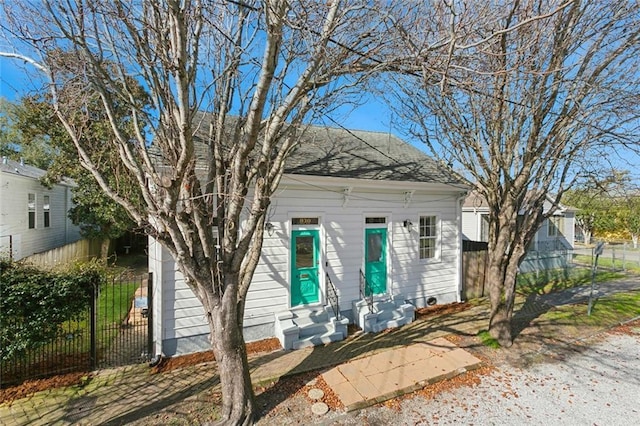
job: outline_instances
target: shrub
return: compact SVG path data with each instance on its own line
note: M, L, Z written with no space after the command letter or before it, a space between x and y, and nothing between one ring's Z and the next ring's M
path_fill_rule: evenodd
M34 267L0 259L0 359L4 361L23 354L29 350L45 345L55 340L59 336L66 321L78 319L86 312L92 297L94 284L99 282L101 275L99 268L92 265L61 272L42 271Z

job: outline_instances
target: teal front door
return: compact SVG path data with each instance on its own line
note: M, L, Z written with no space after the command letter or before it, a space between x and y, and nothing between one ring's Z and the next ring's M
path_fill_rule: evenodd
M386 292L387 272L386 252L387 238L387 233L386 228L377 228L375 229L365 229L365 276L373 294L381 294ZM368 297L370 294L366 294Z
M291 255L291 307L296 306L316 303L320 301L319 278L319 230L292 230Z

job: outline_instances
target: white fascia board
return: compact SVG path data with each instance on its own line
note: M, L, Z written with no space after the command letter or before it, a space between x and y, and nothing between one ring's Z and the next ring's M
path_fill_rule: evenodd
M290 174L284 174L280 182L280 186L294 187L298 186L303 187L313 186L337 188L351 187L355 190L357 189L364 190L368 189L381 191L388 190L393 191L412 190L436 192L449 193L465 193L469 191L470 187L460 184L448 184L429 182L417 182L403 181L381 180L349 178Z

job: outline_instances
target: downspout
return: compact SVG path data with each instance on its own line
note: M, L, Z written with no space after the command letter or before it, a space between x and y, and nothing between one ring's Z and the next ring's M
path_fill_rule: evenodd
M152 308L153 334L153 357L159 361L164 354L163 351L164 327L163 320L163 306L164 288L163 284L164 280L163 267L165 253L161 244L154 238L148 237L153 243L149 245L148 254L154 258L148 258L148 266L153 262L154 268L149 268L153 274ZM149 249L153 246L153 250Z
M69 244L69 214L68 216L69 210L69 193L70 189L68 186L64 186L65 189L64 194L64 238L65 244Z
M463 288L462 289L463 283L462 277L463 271L463 265L462 258L463 260L462 235L462 206L469 192L465 191L456 199L456 209L457 231L457 250L458 254L456 258L457 266L456 264L457 274L456 278L457 284L457 301L458 303L462 302L463 298L462 296Z

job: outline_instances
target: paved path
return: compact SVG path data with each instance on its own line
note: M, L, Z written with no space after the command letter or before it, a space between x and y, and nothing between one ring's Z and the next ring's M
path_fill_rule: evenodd
M527 369L498 369L475 385L441 393L429 399L417 396L401 401L399 409L390 409L383 406L373 407L333 418L328 424L335 426L368 424L401 425L427 424L432 425L598 425L623 426L640 424L640 351L640 328L636 327L630 335L608 335L605 339L566 353L556 354L556 361L537 364Z
M0 425L97 424L118 425L141 419L156 412L165 407L206 390L219 386L215 363L208 363L152 376L145 365L100 371L83 387L74 387L45 391L17 401L10 405L0 405ZM330 345L293 351L281 351L250 358L251 375L254 383L267 382L286 375L333 367L350 361L373 356L390 350L403 351L407 346L427 343L450 334L476 335L479 330L486 328L488 320L488 306L486 300L472 308L457 314L423 319L388 333L366 334ZM571 302L565 293L555 293L554 297L544 300L535 298L519 302L516 308L520 315L526 317L548 310L550 305L566 299ZM618 282L614 285L600 284L601 292L636 290L640 289L640 281L635 278Z
M330 369L321 376L339 398L348 411L358 409L421 389L429 384L448 379L464 372L480 367L483 362L444 338L438 338L425 343L417 343L346 362Z

